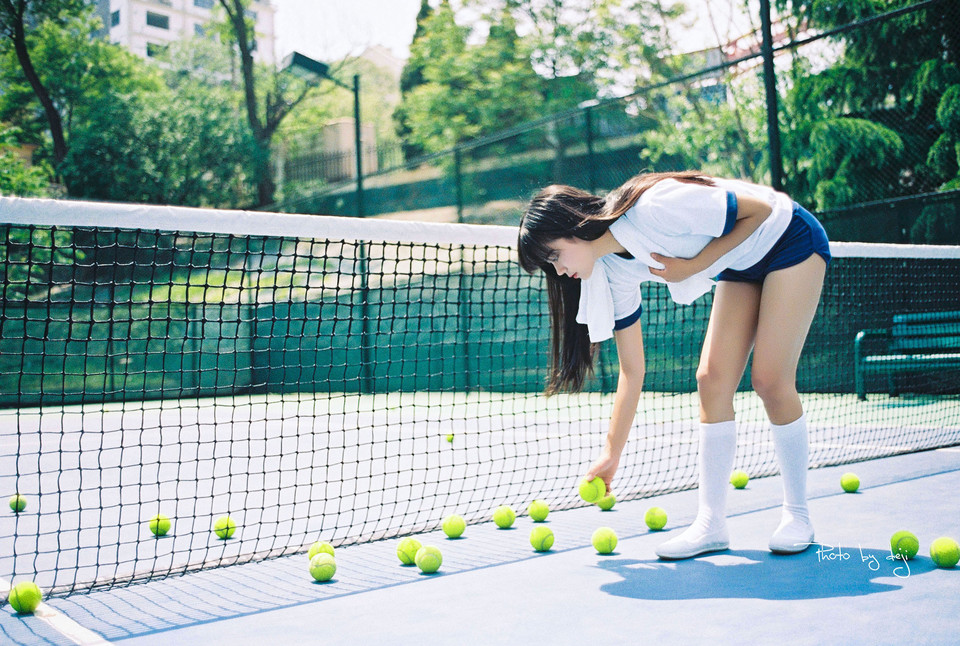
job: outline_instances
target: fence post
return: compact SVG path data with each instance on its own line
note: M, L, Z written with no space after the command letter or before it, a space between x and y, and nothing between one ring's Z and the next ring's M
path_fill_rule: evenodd
M360 82L359 75L355 74L353 78L354 108L355 143L356 151L355 155L356 167L356 199L357 217L364 217L363 190L362 138L361 133L360 108Z
M588 183L588 190L591 194L596 192L596 174L594 154L594 145L592 121L592 106L588 106L584 109L585 123L585 128L587 151Z
M459 147L454 149L454 179L455 197L457 217L457 223L463 223L463 194L461 156L461 151Z
M774 189L783 191L783 174L778 115L778 101L774 66L771 21L771 9L769 0L760 0L762 43L762 51L766 97L768 139L770 162L771 184Z

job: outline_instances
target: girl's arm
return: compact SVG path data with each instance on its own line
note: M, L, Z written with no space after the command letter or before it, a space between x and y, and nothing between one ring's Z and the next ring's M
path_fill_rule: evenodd
M665 269L650 268L651 273L662 278L668 282L678 282L707 269L724 255L746 240L772 212L770 205L761 199L737 194L737 219L730 232L710 241L697 256L687 259L666 257L656 253L650 254L653 259L665 265Z
M645 362L641 323L638 321L629 327L614 332L620 367L618 382L609 429L604 447L600 455L591 466L586 475L588 479L598 476L603 479L609 493L612 480L618 466L621 453L628 439L636 413L645 373Z

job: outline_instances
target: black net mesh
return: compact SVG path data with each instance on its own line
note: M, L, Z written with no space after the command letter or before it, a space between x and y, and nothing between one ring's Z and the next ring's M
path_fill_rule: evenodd
M513 229L450 225L451 242L415 241L421 224L342 219L351 233L302 236L168 231L166 211L139 210L135 226L116 227L118 217L105 205L101 224L71 225L68 203L50 203L65 213L61 223L0 225L0 492L27 496L25 511L0 515L0 571L30 577L55 594L157 578L185 571L294 553L320 538L338 545L385 538L436 527L454 511L472 522L485 520L500 503L524 510L532 498L544 498L557 510L581 505L575 484L602 445L618 371L613 344L605 344L597 370L584 393L544 398L549 330L542 279L524 274L514 261ZM838 247L801 365L799 381L811 427L811 462L816 467L960 442L960 321L960 254L953 248ZM710 306L709 294L690 306L675 306L660 285L645 286L644 324L648 374L637 418L614 485L619 498L632 499L695 486L697 404L694 372ZM749 389L749 373L736 400L740 430L738 465L757 477L776 472L762 405ZM895 316L933 311L956 313L912 331L935 340L911 353L926 357L891 368L875 361L861 371L866 400L857 397L855 338L860 330L887 330L862 346L860 360L902 354L904 332L893 333ZM240 229L298 230L281 215L250 214ZM233 538L223 541L210 530L215 519L228 513L239 526ZM158 540L146 522L158 512L172 518L171 532ZM405 233L401 242L382 241L385 224ZM220 214L206 210L195 217L200 230ZM0 213L17 211L10 200Z

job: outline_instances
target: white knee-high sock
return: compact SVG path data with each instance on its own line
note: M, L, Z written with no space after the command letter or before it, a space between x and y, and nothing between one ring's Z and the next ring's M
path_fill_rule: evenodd
M736 454L736 423L732 420L718 423L701 423L700 428L699 469L698 510L696 523L708 531L725 527L728 482Z
M797 420L785 425L771 425L776 456L780 467L784 497L783 509L794 518L810 522L807 504L808 437L806 417L802 414Z

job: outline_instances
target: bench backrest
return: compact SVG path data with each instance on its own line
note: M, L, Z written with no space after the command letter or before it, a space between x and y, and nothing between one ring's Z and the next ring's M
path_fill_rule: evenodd
M960 352L960 311L952 312L932 312L894 315L891 330L891 351L903 353L935 353Z

